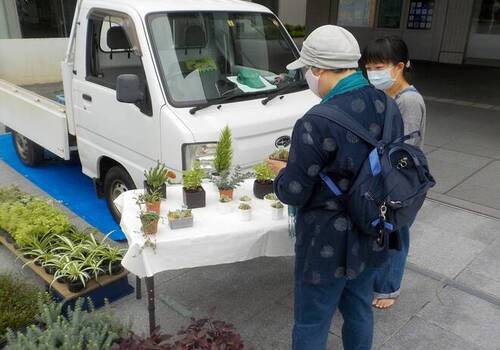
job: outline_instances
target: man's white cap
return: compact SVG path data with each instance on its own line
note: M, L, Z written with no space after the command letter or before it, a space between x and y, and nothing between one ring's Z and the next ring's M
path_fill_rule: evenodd
M294 70L309 66L326 69L357 68L359 60L361 56L359 45L354 36L348 31L341 27L333 25L325 25L314 30L307 38L304 42L301 51L299 59L291 63L287 67L288 70Z

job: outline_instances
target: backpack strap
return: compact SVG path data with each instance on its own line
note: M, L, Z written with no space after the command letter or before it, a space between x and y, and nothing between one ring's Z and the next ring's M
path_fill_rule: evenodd
M390 100L392 99L387 95L386 96L386 109L385 114L384 127L382 141L387 145L393 142L393 136L392 138L393 128L394 116L396 115L398 111L396 108L398 108L395 102Z
M343 111L337 107L333 105L329 104L322 104L316 106L312 109L310 113L317 116L327 119L346 129L362 139L374 147L377 147L378 142L360 123Z

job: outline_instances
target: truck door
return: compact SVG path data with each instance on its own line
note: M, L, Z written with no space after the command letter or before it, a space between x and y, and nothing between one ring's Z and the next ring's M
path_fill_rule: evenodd
M76 53L82 57L77 58L77 70L73 85L73 94L75 117L75 126L83 172L93 178L101 177L99 165L102 158L109 158L123 166L138 187L142 181L143 169L149 167L157 160L161 159L159 109L161 104L157 102L155 109L149 92L147 75L145 71L135 24L130 16L122 12L98 9L87 11L82 10L77 39ZM136 74L139 78L146 97L144 103L128 104L118 102L116 98L116 80L122 74Z

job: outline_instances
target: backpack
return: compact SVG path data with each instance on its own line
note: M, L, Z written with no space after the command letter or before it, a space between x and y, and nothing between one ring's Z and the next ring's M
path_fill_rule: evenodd
M387 97L383 135L381 140L377 140L356 120L335 106L324 104L314 107L311 114L328 119L356 135L373 147L348 191L344 194L331 178L323 171L319 174L322 180L335 195L343 198L348 213L353 223L361 232L375 238L379 246L391 246L395 233L405 226L410 226L414 221L425 200L428 190L433 187L436 183L429 170L427 158L420 148L404 142L419 135L419 130L410 134L393 140L392 135L394 118L399 114L398 106ZM400 249L399 234L397 236L394 249Z

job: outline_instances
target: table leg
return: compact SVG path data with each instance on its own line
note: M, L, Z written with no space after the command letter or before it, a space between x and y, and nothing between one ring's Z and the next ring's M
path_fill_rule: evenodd
M154 281L154 277L146 277L145 279L147 291L148 299L148 303L149 323L150 333L152 333L156 327L155 312L155 298Z
M142 297L141 284L141 278L136 276L136 299L141 299Z

